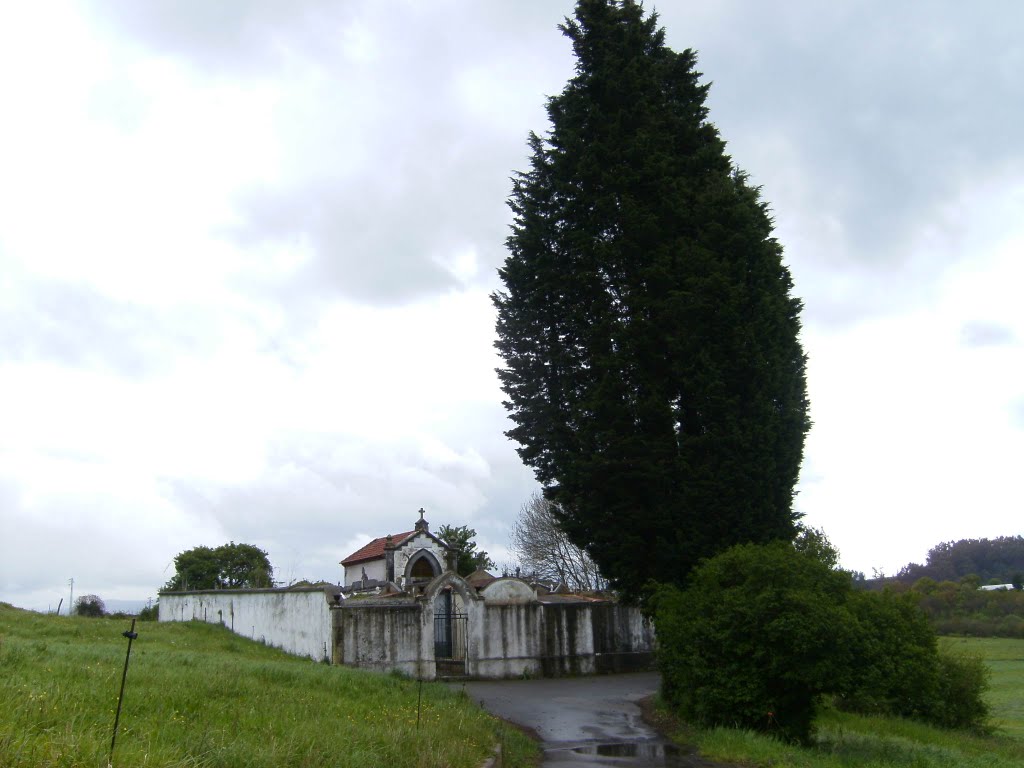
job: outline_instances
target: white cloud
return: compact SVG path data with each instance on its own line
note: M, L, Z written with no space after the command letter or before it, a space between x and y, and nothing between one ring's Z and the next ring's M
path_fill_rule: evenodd
M946 271L934 290L935 300L903 315L885 315L846 330L808 332L809 378L815 427L808 441L805 478L798 504L814 524L823 525L842 547L845 563L867 572L877 566L891 574L911 560L923 562L927 549L941 541L1016 534L1014 516L1024 500L1015 478L1017 459L1024 450L1024 432L1012 417L1024 387L1024 320L1016 293L1024 274L1018 258L1024 233L1004 229L993 241L992 219L1017 205L1019 190L1006 190L1004 195L979 197L963 211L969 225L961 244L974 258ZM963 345L963 328L978 318L994 324L1008 343L995 346Z
M469 524L500 565L507 561L508 526L535 484L505 436L489 299L507 235L509 176L526 166L526 134L546 130L544 102L572 73L571 47L555 28L573 3L465 4L221 4L157 1L143 4L8 5L0 9L0 212L0 599L46 609L64 594L68 577L104 598L146 598L168 579L167 564L181 549L235 539L265 547L282 578L341 578L337 561L372 537L409 529L421 505L433 524ZM1019 307L1024 116L1016 4L996 5L997 26L960 3L940 2L922 12L880 3L856 10L805 2L770 11L734 2L661 8L671 46L695 46L712 87L710 109L737 162L763 185L803 299L813 418L798 506L829 533L852 568L894 570L943 539L1015 534L1022 499L1013 458L1022 455L1024 328Z

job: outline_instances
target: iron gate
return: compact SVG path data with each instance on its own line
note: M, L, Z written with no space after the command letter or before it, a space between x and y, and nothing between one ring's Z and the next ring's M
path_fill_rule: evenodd
M467 653L467 635L468 617L466 613L452 612L439 612L435 614L434 629L435 645L434 649L435 659L440 660L465 661Z

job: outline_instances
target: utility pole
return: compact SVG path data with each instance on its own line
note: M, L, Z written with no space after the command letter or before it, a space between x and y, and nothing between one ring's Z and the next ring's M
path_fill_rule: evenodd
M69 610L68 615L71 616L73 609L73 589L74 581L73 577L68 580L70 589L69 606Z

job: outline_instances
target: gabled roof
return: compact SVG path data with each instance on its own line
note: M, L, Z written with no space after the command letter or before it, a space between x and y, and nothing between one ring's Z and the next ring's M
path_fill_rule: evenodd
M380 537L373 540L363 547L351 554L340 562L341 565L346 566L363 562L382 558L384 555L387 537ZM393 545L397 546L412 535L417 531L405 532L391 535Z

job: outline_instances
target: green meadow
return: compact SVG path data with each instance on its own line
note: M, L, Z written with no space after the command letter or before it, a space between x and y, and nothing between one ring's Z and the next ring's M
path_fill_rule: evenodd
M371 766L475 768L502 743L507 766L535 765L535 744L478 709L468 698L440 684L422 684L402 677L317 664L244 639L212 624L137 623L114 761L114 766L195 767ZM0 604L0 768L48 766L101 768L106 765L127 643L120 633L130 626L127 620L45 616ZM780 768L1018 768L1024 765L1024 640L995 638L942 638L944 645L983 656L991 670L991 733L946 731L906 720L863 716L826 710L818 720L816 743L812 748L792 747L752 733L727 729L697 731L677 725L677 740L696 745L705 758L736 764Z
M385 765L397 768L477 768L500 742L508 765L531 765L537 749L527 738L483 712L465 696L443 685L311 662L236 636L219 626L196 623L139 623L132 649L113 766L207 768L359 767ZM101 768L107 766L118 695L128 642L120 633L129 628L130 620L45 616L0 604L0 764L3 768L51 766Z
M983 657L991 670L991 685L987 698L991 706L991 732L977 733L945 730L898 718L870 717L829 710L824 711L817 721L815 745L807 748L787 745L755 733L730 729L693 730L677 723L675 736L680 743L695 744L704 758L748 766L780 768L973 768L1021 768L1024 764L1024 640L991 638L941 638L943 645Z
M1024 742L1024 639L943 637L941 641L946 647L983 657L991 670L990 689L987 698L992 708L992 724L997 732L1014 737Z

